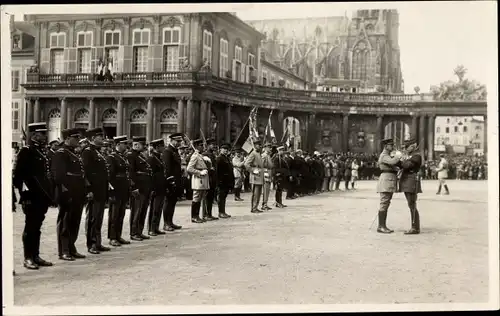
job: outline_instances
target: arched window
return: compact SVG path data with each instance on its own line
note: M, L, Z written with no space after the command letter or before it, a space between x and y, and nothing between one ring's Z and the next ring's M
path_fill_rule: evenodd
M80 109L75 113L74 120L74 126L80 128L87 128L89 123L89 111L86 109Z
M116 124L117 118L117 114L116 110L112 109L109 109L105 110L102 116L102 120L103 124Z
M137 109L132 112L130 118L130 135L131 137L136 136L146 136L147 117L147 113L146 111L141 109Z
M352 69L353 74L352 78L355 79L363 80L363 81L367 79L367 68L369 57L369 50L365 42L363 41L358 43L353 52L353 71Z
M178 114L176 110L174 109L167 109L161 114L160 121L160 126L161 134L163 139L168 142L168 137L172 134L177 132L177 126Z

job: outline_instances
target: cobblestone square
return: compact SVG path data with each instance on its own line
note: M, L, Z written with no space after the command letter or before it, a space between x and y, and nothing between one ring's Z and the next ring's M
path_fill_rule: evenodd
M139 243L135 242L99 255L88 255L86 259L69 262L58 261L56 249L56 209L50 209L44 224L41 249L43 257L55 263L53 267L30 272L22 267L22 245L23 215L21 211L14 213L15 305L155 305L254 304L450 303L479 303L488 301L488 232L487 181L449 181L451 196L435 196L437 181L425 181L418 203L422 224L422 234L409 236L402 234L410 225L409 213L403 194L397 194L389 210L388 226L396 231L388 235L376 234L376 223L369 229L378 209L378 196L375 192L376 181L361 181L354 192L334 192L284 201L289 207L256 214L249 213L249 195L244 194L245 202L234 202L231 195L228 210L233 218L201 224L191 224L189 220L189 202L181 202L176 211L177 223L183 226L182 230ZM79 252L86 254L83 220L78 243ZM128 211L124 227L124 236L128 239ZM107 234L107 219L104 220L103 237Z

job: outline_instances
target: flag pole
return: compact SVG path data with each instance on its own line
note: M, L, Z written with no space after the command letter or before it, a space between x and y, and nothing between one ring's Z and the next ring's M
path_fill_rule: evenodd
M251 111L249 116L246 121L232 145L231 149L232 151L234 147L241 136L245 128L248 124L252 115L256 108L256 106L254 106L254 107Z

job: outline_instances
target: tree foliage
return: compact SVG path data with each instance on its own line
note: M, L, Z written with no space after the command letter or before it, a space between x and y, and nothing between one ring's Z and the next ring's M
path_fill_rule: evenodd
M458 77L458 82L450 80L443 82L438 86L434 85L430 87L430 92L432 93L434 100L486 100L487 94L486 86L475 80L470 80L465 77L467 70L463 65L458 65L453 72Z

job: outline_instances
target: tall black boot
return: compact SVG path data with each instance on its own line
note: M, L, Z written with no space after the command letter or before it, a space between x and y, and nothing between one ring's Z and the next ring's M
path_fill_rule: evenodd
M436 194L437 195L439 195L441 192L442 185L439 185L438 190Z
M404 234L408 235L415 234L419 234L420 232L420 227L419 214L417 209L416 209L411 212L412 225L410 230L405 232Z
M192 202L191 209L191 221L195 223L201 223L202 221L200 218L200 213L199 215L200 210L201 202Z
M379 226L378 224L377 232L387 234L394 232L386 227L387 211L379 211L378 216Z
M449 190L446 184L444 185L445 193L446 195L450 194Z

